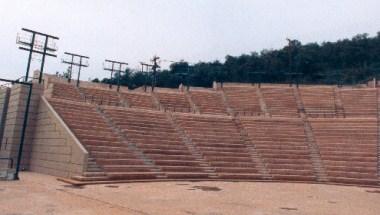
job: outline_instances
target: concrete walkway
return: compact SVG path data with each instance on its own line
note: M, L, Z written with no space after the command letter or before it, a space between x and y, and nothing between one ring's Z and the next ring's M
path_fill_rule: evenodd
M380 189L321 185L274 183L253 183L241 182L237 183L225 182L171 182L139 183L104 185L93 185L77 188L58 181L54 177L33 173L26 172L21 174L21 181L11 182L0 181L0 215L52 215L56 214L79 215L111 214L146 215L240 215L313 215L380 215Z

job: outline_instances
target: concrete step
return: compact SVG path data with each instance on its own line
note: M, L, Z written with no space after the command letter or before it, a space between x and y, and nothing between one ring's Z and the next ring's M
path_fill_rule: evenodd
M103 168L106 172L150 172L150 167L149 167L145 165L104 165Z
M151 172L113 172L111 173L107 173L108 178L114 180L129 180L146 179L156 179L159 173Z
M142 151L146 154L151 154L168 155L191 155L191 153L189 151L185 150L169 150L153 149L142 149Z
M107 159L101 158L103 159L97 159L97 163L103 165L144 165L144 161L139 159Z
M328 169L327 168L326 172L329 177L345 177L349 178L366 179L373 179L378 177L377 174L377 172L367 173L359 172L355 172L337 171L332 171Z
M294 181L316 181L316 176L312 175L306 176L308 175L287 175L271 174L273 180L277 180Z
M165 172L168 178L173 179L204 179L209 178L209 173L199 172Z
M220 161L211 161L210 164L211 166L216 167L233 167L240 168L238 167L245 168L254 168L255 166L256 165L252 162L236 162Z
M217 156L220 157L250 157L250 154L247 152L241 153L235 152L230 152L214 151L203 151L201 152L204 156L209 157Z
M106 176L89 177L86 176L73 176L72 179L80 181L105 181L110 179Z
M322 154L321 156L322 160L335 161L339 161L356 162L377 162L378 157L359 157L341 156L334 156L326 155Z
M328 177L329 181L337 183L350 184L368 185L374 185L378 186L380 182L379 179L360 179L356 178L342 177L330 177L330 176Z
M202 167L198 166L160 166L160 169L164 172L203 172L206 170Z
M194 161L196 160L194 156L192 155L168 155L150 154L146 154L149 158L156 161L163 160L170 160L187 161Z
M217 173L217 174L220 179L224 179L247 180L259 180L263 179L263 176L261 174L257 174L237 173Z
M192 161L176 160L156 160L154 163L159 166L200 166L200 162L198 161Z
M314 175L313 169L311 168L309 169L270 169L269 172L272 175L288 175L303 176L307 176Z
M127 145L121 146L100 146L98 145L94 146L88 145L90 146L86 146L87 149L92 152L105 152L118 153L122 152L129 153L131 152L131 150L127 148L129 147Z
M97 172L85 172L84 171L83 176L88 177L103 177L107 175L103 172L99 172L101 171Z
M355 172L370 173L375 173L377 172L377 168L375 167L360 167L349 165L351 166L329 166L325 168L331 171L351 172Z
M326 168L329 166L348 166L365 167L374 167L376 168L378 164L376 163L378 162L367 162L353 161L341 160L337 161L333 160L328 160L322 159L323 162Z
M90 152L91 156L97 159L97 160L102 159L108 159L106 158L117 159L130 158L134 158L136 157L134 153L128 152L129 153L121 152L120 153L114 152Z
M209 161L217 161L234 162L252 162L251 157L236 157L220 156L205 156L204 158Z
M216 167L215 170L215 172L224 173L258 173L258 170L255 168L251 168L245 167L247 168L239 167Z

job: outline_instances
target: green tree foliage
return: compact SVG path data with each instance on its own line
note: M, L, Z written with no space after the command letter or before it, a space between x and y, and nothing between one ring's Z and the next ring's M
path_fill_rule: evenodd
M259 53L255 52L238 56L226 55L224 63L218 61L210 62L200 62L191 66L186 60L171 64L169 69L158 72L157 77L157 86L175 88L181 83L194 86L211 87L213 81L226 82L235 82L250 83L254 82L281 83L289 83L293 77L288 73L298 73L300 83L317 84L354 84L365 81L380 75L380 32L374 37L369 37L368 34L360 34L355 36L351 39L345 39L335 42L311 43L302 45L300 41L294 41L292 47L286 46L281 49L275 50L264 50ZM121 84L134 88L144 85L150 85L152 77L150 73L145 73L128 69L121 77ZM101 82L117 84L117 74L112 80L104 78Z

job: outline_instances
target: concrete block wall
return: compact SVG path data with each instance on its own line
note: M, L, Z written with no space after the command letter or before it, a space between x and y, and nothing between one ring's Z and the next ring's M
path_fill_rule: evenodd
M87 81L80 80L80 87L88 88L92 88L99 89L116 91L117 89L117 85L113 84L111 89L109 88L109 84L102 83L98 83ZM49 74L45 74L43 75L44 85L46 89L51 83L61 83L68 84L68 80L65 78L58 77L55 75ZM129 90L127 86L120 86L120 92L128 92ZM71 80L70 84L76 86L77 81L76 80L75 78ZM40 77L39 76L39 71L35 71L34 74L34 78Z
M23 156L21 162L21 170L28 170L61 177L70 177L76 175L82 175L87 166L88 153L71 132L43 96L44 90L44 86L34 82L33 87L25 139L24 143ZM12 158L16 164L19 148L22 129L29 90L29 86L15 84L13 87L7 90L8 102L7 113L3 123L1 124L4 129L1 147L0 148L0 157ZM6 100L6 94L0 90L0 113L2 113L2 105ZM7 168L9 162L0 162L0 168Z
M10 89L8 88L0 88L0 149L1 149L3 133L4 132L5 124L6 117L8 104L9 98Z
M82 175L87 165L88 153L75 137L53 109L48 103L45 98L41 98L39 108L35 123L35 134L32 140L31 156L30 163L30 170L33 171L56 176L61 177L69 177L77 175Z
M29 90L29 86L16 84L11 87L7 111L7 115L5 121L5 125L0 152L0 157L6 157L13 158L16 162L18 153L22 129L26 107L28 94ZM36 114L38 110L38 106L41 95L43 91L42 85L34 84L32 94L31 101L29 109L29 114L27 127L24 145L23 155L21 163L21 169L28 169L29 165L31 148L31 141L34 133Z

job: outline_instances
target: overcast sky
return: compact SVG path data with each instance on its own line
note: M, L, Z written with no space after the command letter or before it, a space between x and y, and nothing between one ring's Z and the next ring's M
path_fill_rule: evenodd
M155 54L166 60L177 61L183 59L190 62L224 60L225 55L238 55L264 49L272 49L284 47L287 37L298 39L303 43L311 42L334 41L343 38L350 38L359 33L368 33L373 37L380 29L380 0L211 0L56 0L0 0L0 77L13 79L25 75L27 59L27 53L18 49L15 43L17 34L24 27L58 36L58 58L47 58L45 72L52 73L65 70L67 66L60 63L64 51L77 53L90 56L90 67L83 70L83 79L108 76L108 73L102 70L102 64L105 58L128 62L132 68L137 68L140 61L148 61ZM35 60L32 65L32 69L37 69L40 62Z

